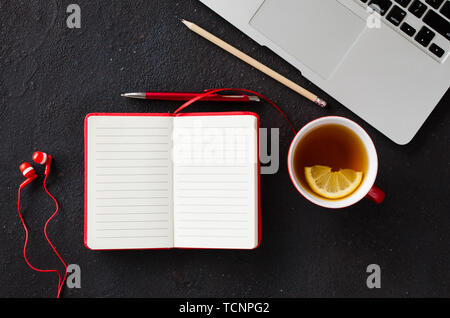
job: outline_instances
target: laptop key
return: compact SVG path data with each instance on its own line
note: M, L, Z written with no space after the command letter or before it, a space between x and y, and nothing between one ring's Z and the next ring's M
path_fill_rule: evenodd
M425 12L427 8L427 6L418 0L415 0L409 8L408 11L415 15L416 17L420 18Z
M400 8L401 7L395 5L389 13L386 18L387 20L396 26L399 26L402 21L405 17L406 16L406 12Z
M422 46L427 47L436 34L424 25L419 32L417 34L415 38L416 41L422 45Z
M450 1L446 1L446 2L443 6L440 11L447 19L450 19Z
M432 43L429 48L429 52L430 51L438 57L441 58L443 55L445 51L440 47L437 45L433 43Z
M373 10L377 12L381 15L384 16L387 11L388 11L392 4L392 1L388 0L374 0L370 1L369 5Z
M450 22L432 10L429 10L425 16L424 15L423 22L424 22L433 29L443 36L448 40L450 40Z
M395 0L398 4L405 8L408 6L411 1L412 0Z
M426 0L425 2L435 9L438 9L441 4L442 4L443 0Z
M404 22L400 28L403 32L410 36L413 36L414 35L416 31L412 26L405 22L405 24Z

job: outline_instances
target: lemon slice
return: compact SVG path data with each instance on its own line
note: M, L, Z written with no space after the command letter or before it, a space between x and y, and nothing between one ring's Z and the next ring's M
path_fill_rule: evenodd
M315 193L326 198L333 199L338 199L346 196L353 192L360 184L362 180L363 174L362 172L356 171L349 169L341 169L333 172L331 167L319 165L316 165L311 167L305 167L305 176L308 184Z

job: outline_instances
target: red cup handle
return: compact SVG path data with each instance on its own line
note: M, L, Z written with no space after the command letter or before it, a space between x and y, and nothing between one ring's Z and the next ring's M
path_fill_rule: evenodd
M374 185L369 191L366 196L366 198L378 204L382 202L384 199L386 195L385 194L381 189Z

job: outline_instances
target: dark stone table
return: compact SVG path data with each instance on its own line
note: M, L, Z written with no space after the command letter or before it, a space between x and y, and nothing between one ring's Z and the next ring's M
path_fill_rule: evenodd
M39 149L53 155L55 160L48 182L49 188L61 202L61 212L49 227L49 234L67 261L81 267L81 289L64 289L65 297L257 297L261 296L280 297L395 297L450 296L450 206L449 193L450 163L449 159L450 97L447 93L412 142L404 147L396 145L301 76L300 72L267 49L258 45L198 1L118 1L80 0L75 2L81 7L81 29L68 29L66 8L72 1L21 1L0 1L0 129L3 152L0 173L1 194L0 277L0 297L55 297L57 280L54 274L35 273L27 267L22 257L24 234L17 212L17 187L24 180L17 167L23 161L31 161L32 152ZM183 250L94 252L83 247L83 205L84 181L83 119L88 112L166 112L174 110L180 103L163 101L145 102L120 98L122 92L149 90L199 91L208 88L231 86L256 90L274 100L287 114L297 128L316 118L326 115L341 115L359 122L373 138L379 154L380 166L377 184L388 193L385 202L379 206L366 201L339 211L327 210L313 205L301 197L290 182L285 163L288 147L293 136L286 123L267 103L231 106L230 110L250 109L260 114L262 127L280 127L280 168L277 174L262 176L262 245L253 251L224 250ZM290 90L197 36L181 24L177 17L184 18L202 26L303 86L329 100L329 109L322 110ZM23 192L22 208L30 230L29 257L37 267L60 266L45 241L41 228L55 207L44 193L40 178ZM366 267L373 262L381 267L381 289L368 289ZM194 105L191 110L223 110L220 105Z

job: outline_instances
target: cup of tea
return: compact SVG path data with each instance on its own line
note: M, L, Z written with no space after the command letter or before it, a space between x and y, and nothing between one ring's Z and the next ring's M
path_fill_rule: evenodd
M320 206L328 208L343 208L353 205L365 197L377 203L381 203L385 196L384 192L374 185L378 169L378 158L373 141L361 126L346 118L337 116L327 116L315 120L307 124L297 133L290 146L288 157L288 168L291 180L296 188L306 199Z

